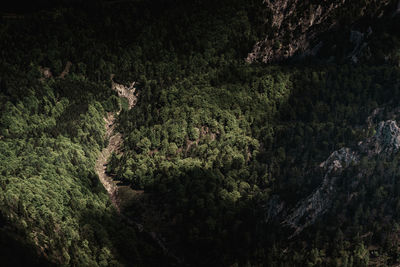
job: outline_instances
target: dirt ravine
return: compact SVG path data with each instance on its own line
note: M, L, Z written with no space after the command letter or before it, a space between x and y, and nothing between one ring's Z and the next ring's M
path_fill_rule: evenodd
M113 178L106 173L106 166L108 159L111 155L114 152L118 153L122 142L122 135L119 133L114 133L114 129L115 115L110 111L104 119L106 126L106 137L109 141L107 147L103 148L97 159L95 167L97 173L101 182L108 193L111 201L115 207L118 212L120 212L120 201L118 197L118 189L117 182L113 180Z
M118 188L117 182L106 172L107 168L106 166L109 158L113 152L120 153L120 148L123 142L123 138L121 133L114 132L115 128L115 115L119 115L121 109L115 114L112 112L108 112L106 117L104 117L106 132L105 139L108 140L108 145L102 150L97 159L95 167L96 172L98 175L101 182L109 195L111 202L115 207L119 214L121 210L121 199L118 194ZM136 105L138 93L134 94L136 90L134 81L129 87L119 84L115 83L113 80L114 75L112 73L111 77L112 87L111 89L117 92L119 97L127 98L129 103L129 109L133 108ZM61 76L65 76L68 72L72 62L68 62L66 67Z
M96 161L95 168L100 180L107 192L113 205L121 218L128 224L136 228L140 232L146 235L155 242L167 257L171 258L179 265L181 265L183 261L172 253L171 252L166 245L164 239L156 233L152 231L147 231L142 224L135 221L125 216L121 210L123 207L123 200L126 196L126 191L135 191L128 186L129 190L127 190L127 186L118 185L118 181L115 180L106 172L108 160L112 153L120 154L121 153L120 149L123 143L123 137L121 133L115 131L115 123L116 119L115 116L118 116L121 110L116 113L110 112L109 111L104 119L106 129L105 140L108 140L108 145L100 152ZM136 92L135 83L131 83L129 87L116 83L112 80L113 76L111 76L112 86L112 90L116 91L119 97L123 97L128 99L129 109L133 108L137 102L138 92Z

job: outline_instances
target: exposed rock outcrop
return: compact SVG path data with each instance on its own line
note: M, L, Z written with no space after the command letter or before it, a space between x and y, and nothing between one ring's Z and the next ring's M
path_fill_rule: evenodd
M129 86L125 86L125 85L114 82L113 77L114 79L114 75L112 73L111 77L112 89L113 90L117 92L119 97L122 97L127 99L129 104L129 109L130 109L135 106L136 102L137 102L138 92L136 92L136 86L135 88L136 82L132 82Z
M324 171L325 173L322 184L309 196L298 205L285 219L282 224L289 226L294 229L292 237L300 233L303 229L312 224L322 215L327 211L331 204L336 188L335 186L338 175L346 168L353 164L357 164L359 161L359 157L358 153L348 148L342 148L341 150L335 151L329 156L327 160L321 163L320 166Z
M246 62L261 61L266 63L269 62L278 61L292 57L296 54L309 55L315 55L322 45L319 39L320 35L327 32L340 25L348 25L355 22L362 17L377 17L381 16L387 6L397 0L374 0L367 3L365 1L335 0L329 0L319 1L318 4L312 4L308 1L292 0L265 0L266 9L268 9L270 14L270 18L266 23L270 26L270 30L264 39L256 43L252 51L247 55ZM354 15L345 16L350 10ZM346 17L346 21L342 21L342 17Z
M389 120L384 122L380 122L376 130L376 134L372 137L366 140L365 142L361 142L359 145L362 151L370 157L383 153L385 155L390 155L397 152L400 147L400 129L395 121Z
M53 75L50 69L51 68L45 67L39 67L39 70L42 75L43 76L39 79L42 81L46 80L44 79L48 79L52 77L53 77Z
M375 135L359 143L357 147L353 149L347 148L342 148L332 153L326 161L322 162L319 166L323 171L324 175L322 183L316 190L297 205L282 222L282 226L287 226L293 229L293 233L291 237L298 235L303 229L311 225L322 215L328 211L335 197L335 193L337 190L337 179L343 171L350 166L357 166L360 162L361 157L366 156L370 158L377 156L389 157L398 152L400 148L400 128L394 120L387 120L379 123L376 129ZM281 207L279 204L277 208L280 212ZM272 214L270 211L268 214Z
M352 149L346 148L340 148L342 149L333 152L328 158L328 159L320 164L320 167L324 169L327 173L327 174L338 171L349 166L353 163L357 163L359 158L357 152L350 150Z

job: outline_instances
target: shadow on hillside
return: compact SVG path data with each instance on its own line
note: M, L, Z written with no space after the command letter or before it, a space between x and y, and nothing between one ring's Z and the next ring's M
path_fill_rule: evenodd
M122 217L114 213L114 218L110 218L109 225L114 225L108 234L112 236L113 246L117 248L122 258L129 262L137 262L150 266L186 266L221 266L233 263L237 260L246 259L261 240L264 235L260 226L262 211L257 209L257 201L248 199L236 200L223 195L224 186L220 171L200 168L193 168L178 177L165 177L169 182L156 181L168 190L161 192L156 188L148 190L138 197L131 199L130 205L125 208ZM103 215L87 211L82 218L82 221L95 222ZM153 231L160 238L169 252L168 256L161 246L150 236ZM140 232L132 225L132 221L142 224L145 231ZM236 255L236 259L226 257L226 255ZM178 187L186 188L183 192ZM98 227L93 225L94 230Z
M43 257L38 257L36 248L26 243L25 238L21 236L14 232L13 227L8 224L2 214L0 212L0 254L1 266L11 266L15 267L24 266L41 267L45 267L56 266L49 262Z

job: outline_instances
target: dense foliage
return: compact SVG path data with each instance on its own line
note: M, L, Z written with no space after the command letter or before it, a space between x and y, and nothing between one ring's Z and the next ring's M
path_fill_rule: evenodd
M390 25L398 25L398 17L378 23L381 34L392 41L390 49L371 40L377 59L359 65L311 60L306 62L275 65L246 64L244 59L265 28L261 19L264 15L261 1L113 1L46 10L15 19L4 20L0 25L0 106L0 216L1 239L21 240L20 250L33 246L44 259L56 264L83 266L132 265L165 265L161 250L129 225L130 220L140 222L148 232L155 232L163 236L169 249L186 264L208 266L255 265L282 266L303 265L362 266L368 264L370 254L389 264L398 261L397 240L389 238L398 222L398 216L384 217L397 212L399 200L397 179L389 178L396 170L396 160L362 165L369 170L367 182L360 184L359 193L349 205L344 205L343 195L358 169L346 172L342 182L343 189L330 213L295 239L288 239L287 230L274 223L265 223L265 204L277 194L289 207L293 207L317 187L322 178L316 168L331 152L344 146L352 146L372 133L365 126L366 117L377 107L395 108L400 99L400 69L391 63L398 63L399 37ZM104 143L104 114L119 110L120 101L111 90L110 77L113 72L120 83L135 81L139 83L139 99L135 108L122 110L118 117L118 130L124 134L123 154L113 154L107 167L109 173L136 190L145 190L131 199L120 216L114 210L94 171L95 160ZM73 62L67 76L58 78L68 61ZM43 67L49 67L53 77L43 78ZM386 209L378 210L387 199ZM388 54L390 59L381 65Z

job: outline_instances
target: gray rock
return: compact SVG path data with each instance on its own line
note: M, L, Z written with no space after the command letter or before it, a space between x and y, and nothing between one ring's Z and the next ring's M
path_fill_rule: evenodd
M366 155L370 158L378 155L380 156L389 157L398 152L400 148L400 129L394 120L381 121L376 128L376 132L374 136L365 140L364 142L360 142L354 150L345 147L335 151L323 162L318 166L323 170L324 174L323 180L321 184L316 190L297 205L282 222L282 225L292 228L294 231L290 238L294 237L303 231L307 227L313 224L319 218L328 211L335 197L335 193L337 190L337 186L336 182L341 173L347 168L351 166L357 166L360 162L361 155ZM372 115L378 112L376 109Z
M312 5L308 1L292 0L264 0L265 7L269 12L268 25L272 30L266 34L264 38L256 43L246 59L247 62L261 61L266 63L283 60L292 57L298 53L303 54L307 51L312 51L312 47L319 43L321 34L328 32L342 23L338 14L351 6L353 1L347 0L324 0ZM374 6L373 14L368 14L376 17L384 11L387 6L397 0L373 0L366 3L359 3L358 8L363 9ZM359 15L351 18L351 24L357 21L363 15L363 10L360 10ZM358 46L362 46L360 42ZM348 58L352 58L351 54Z
M333 152L328 158L328 159L320 164L320 168L324 169L325 173L322 183L312 194L298 204L282 223L283 225L288 226L294 229L294 232L291 237L298 235L303 229L311 225L322 215L327 212L332 202L334 194L336 191L336 181L339 174L346 168L353 164L357 164L359 161L359 157L357 153L348 148L341 148L341 149Z
M387 120L389 121L380 122L377 127L375 135L364 142L360 144L360 147L363 152L367 153L369 157L379 154L383 153L387 155L390 155L398 151L400 147L400 129L395 121L391 120Z

